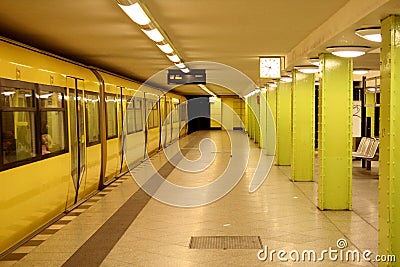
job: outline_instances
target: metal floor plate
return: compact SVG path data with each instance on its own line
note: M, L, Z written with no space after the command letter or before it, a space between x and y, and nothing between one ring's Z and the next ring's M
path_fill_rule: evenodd
M192 249L262 249L262 244L260 236L192 236L190 241L189 248Z

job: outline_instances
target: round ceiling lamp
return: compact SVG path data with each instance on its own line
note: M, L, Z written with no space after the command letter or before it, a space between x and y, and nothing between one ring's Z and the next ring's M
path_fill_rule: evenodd
M377 26L377 27L360 28L360 29L355 30L355 34L367 40L375 42L382 42L381 28Z
M319 72L319 68L317 66L313 65L303 65L301 66L295 66L294 68L299 71L303 73L310 74L318 73Z
M368 49L370 49L370 47L366 46L331 46L326 48L327 51L337 56L347 58L352 58L361 56L365 54Z
M288 83L292 82L292 77L288 76L282 76L280 80L280 81L284 82L288 82Z
M311 64L315 66L319 66L320 65L320 61L318 57L311 57L313 58L309 58L308 60Z

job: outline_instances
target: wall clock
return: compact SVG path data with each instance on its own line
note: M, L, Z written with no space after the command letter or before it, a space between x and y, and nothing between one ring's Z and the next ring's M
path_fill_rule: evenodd
M281 76L281 57L260 57L260 78L280 78Z

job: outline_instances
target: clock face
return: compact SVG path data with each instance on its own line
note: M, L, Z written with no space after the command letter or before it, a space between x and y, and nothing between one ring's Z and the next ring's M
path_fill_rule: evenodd
M260 57L260 78L280 78L281 76L281 58L279 57Z

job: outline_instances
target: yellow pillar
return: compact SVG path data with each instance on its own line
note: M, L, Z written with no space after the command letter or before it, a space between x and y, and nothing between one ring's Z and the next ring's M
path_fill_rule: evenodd
M292 102L292 165L291 163L292 177L292 181L314 181L314 152L315 124L315 87L314 74L305 74L298 71L294 70L293 75Z
M399 91L400 78L400 16L390 16L382 21L381 29L382 33L381 62L381 81L380 124L380 157L379 161L380 165L379 190L379 255L394 254L399 258L400 256L400 170L399 166L400 162L400 141L399 137L400 129L400 115L399 111L400 97L400 89ZM393 263L381 263L381 266L399 266Z
M353 88L352 73L353 68L352 59L338 57L331 54L321 54L320 59L322 73L322 77L320 83L319 94L318 127L319 125L318 138L318 207L322 210L352 210L352 92Z

